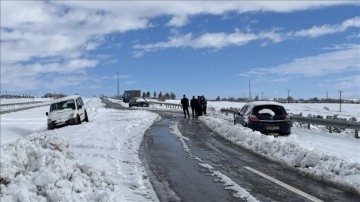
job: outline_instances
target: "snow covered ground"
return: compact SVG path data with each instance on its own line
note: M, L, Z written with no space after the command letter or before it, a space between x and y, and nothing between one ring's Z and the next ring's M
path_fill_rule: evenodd
M20 98L22 99L16 98L4 98L0 99L0 104L5 104L18 103L31 102L40 101L44 102L53 100L50 98L45 98L36 97L32 98Z
M144 111L148 108L133 111L105 109L99 98L90 98L86 100L90 122L74 126L68 126L50 131L46 131L46 115L47 107L43 107L1 115L1 172L0 176L1 196L1 201L45 201L50 200L71 201L158 201L142 164L138 157L138 149L144 133L159 116L153 112ZM277 138L260 134L238 125L232 125L232 116L220 113L220 108L228 107L241 108L244 103L218 102L208 102L209 110L208 115L199 118L220 135L245 148L272 160L295 168L302 172L315 177L353 190L360 193L360 140L345 134L349 131L338 134L331 134L320 128L314 127L310 130L303 128L294 127L290 136ZM360 120L360 110L358 105L342 104L342 113L338 112L339 105L319 104L285 104L287 111L293 113L330 115L338 114L346 118L355 117ZM164 107L150 107L150 109L164 110ZM180 113L181 109L167 109ZM176 122L170 128L175 131ZM123 106L128 105L119 101Z
M49 98L27 98L17 99L13 98L15 99L0 99L0 104L3 106L0 106L0 111L3 112L7 112L15 109L19 109L36 106L41 106L48 105L51 101L53 99ZM8 104L21 103L25 103L28 102L41 102L43 103L38 103L22 105L5 105Z
M1 172L0 176L1 186L1 201L140 201L159 201L148 179L143 166L138 156L139 146L145 131L159 118L156 114L141 110L135 111L125 111L105 109L99 99L87 99L86 101L90 122L74 126L68 126L50 131L46 131L46 118L45 113L49 107L44 107L1 115Z

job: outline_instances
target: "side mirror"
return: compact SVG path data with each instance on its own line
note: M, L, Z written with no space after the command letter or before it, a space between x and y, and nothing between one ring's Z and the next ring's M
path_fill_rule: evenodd
M81 109L82 109L82 105L78 105L78 108Z
M50 113L46 112L46 116L50 115L48 114Z

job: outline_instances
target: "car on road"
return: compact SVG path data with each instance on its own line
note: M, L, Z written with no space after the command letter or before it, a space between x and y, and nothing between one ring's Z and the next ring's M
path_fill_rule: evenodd
M250 128L255 131L259 131L262 133L267 134L272 133L276 133L280 135L289 135L291 132L291 124L290 115L286 111L284 107L280 103L269 101L256 101L245 104L240 111L234 114L234 124L240 124L246 127Z
M149 107L149 103L147 101L140 97L136 97L132 98L129 102L129 107L135 106L138 107Z
M54 100L51 104L50 107L49 112L46 112L46 116L48 116L47 121L47 125L49 130L51 130L59 126L71 124L74 125L81 124L82 120L83 121L89 122L88 116L82 97L78 95L72 95L74 96L69 96Z

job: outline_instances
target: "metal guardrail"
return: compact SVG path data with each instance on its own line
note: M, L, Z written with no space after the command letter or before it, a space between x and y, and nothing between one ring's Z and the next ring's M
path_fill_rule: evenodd
M359 138L360 122L351 122L342 120L330 119L315 118L309 117L305 117L293 115L291 115L291 120L299 122L307 123L308 124L307 128L310 129L310 124L322 125L330 127L329 128L329 132L332 133L332 127L344 128L349 129L354 129L355 131L355 138Z
M17 106L33 104L43 103L43 101L33 101L31 102L27 102L15 103L1 104L0 103L0 107L6 107Z
M239 112L239 110L237 109L221 109L221 112L224 113L234 113L232 114Z
M25 104L20 103L21 105L15 105L19 103L13 103L11 105L7 104L6 103L5 107L0 106L0 114L3 114L13 112L25 110L34 108L43 106L50 105L50 103L45 101L46 102L40 101L35 101L37 102L33 102ZM19 106L17 107L12 107L10 106Z
M182 105L180 104L170 103L160 102L146 101L150 104L164 106L168 108L175 108L182 109Z
M355 138L359 139L360 122L352 122L340 120L332 119L326 119L318 118L306 117L294 115L290 115L292 121L307 123L307 128L310 129L310 125L312 124L328 126L329 128L329 132L332 133L332 127L351 129L355 130ZM239 110L237 109L221 109L222 114L223 113L229 113L233 114L235 119L235 113L239 112Z

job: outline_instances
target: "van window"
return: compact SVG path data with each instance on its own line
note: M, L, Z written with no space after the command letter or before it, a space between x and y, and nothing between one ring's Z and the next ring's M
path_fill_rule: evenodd
M78 99L81 105L84 106L84 103L81 97L78 98Z
M82 108L83 104L81 104L81 102L79 98L77 99L76 100L77 104L79 109Z
M75 104L74 100L65 100L67 101L57 102L59 103L54 103L50 105L50 112L57 110L61 110L69 108L70 109L75 109Z

